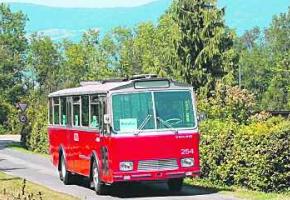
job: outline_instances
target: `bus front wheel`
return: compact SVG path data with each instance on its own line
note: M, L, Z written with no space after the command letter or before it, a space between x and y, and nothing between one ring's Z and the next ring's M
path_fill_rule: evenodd
M72 175L68 170L67 172L67 169L65 159L63 155L61 155L60 163L59 174L60 178L66 186L67 185L71 183Z
M183 183L183 178L178 178L174 179L169 179L167 183L168 185L169 190L173 192L177 192L181 191Z
M106 195L108 193L108 189L106 185L101 181L100 176L99 169L96 161L94 159L92 167L92 182L95 190L98 195Z

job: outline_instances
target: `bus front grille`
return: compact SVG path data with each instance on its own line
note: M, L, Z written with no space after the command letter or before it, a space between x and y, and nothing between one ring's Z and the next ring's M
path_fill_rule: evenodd
M174 170L178 169L178 165L176 159L161 159L159 160L147 160L139 161L138 166L138 171L146 171L163 170Z

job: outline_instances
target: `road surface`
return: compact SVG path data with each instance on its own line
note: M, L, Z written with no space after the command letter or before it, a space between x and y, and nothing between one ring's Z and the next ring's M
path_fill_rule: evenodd
M169 193L165 184L131 184L115 187L112 190L110 195L106 196L97 196L93 190L85 187L86 181L83 177L78 185L71 185L65 186L58 177L57 170L54 168L49 159L39 155L29 154L6 148L7 144L11 142L19 141L19 136L0 136L0 170L8 174L24 178L30 181L47 187L56 191L69 194L83 199L90 200L95 199L100 200L104 199L105 200L125 198L136 199L140 200L147 199L182 200L192 199L193 200L236 200L238 199L231 196L220 194L216 191L194 188L186 185L181 192L173 195L174 194Z

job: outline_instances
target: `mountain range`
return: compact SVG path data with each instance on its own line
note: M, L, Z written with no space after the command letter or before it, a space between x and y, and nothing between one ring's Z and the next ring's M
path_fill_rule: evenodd
M159 17L163 14L170 5L173 0L158 0L147 4L136 7L99 8L65 8L51 7L33 4L17 3L8 3L13 11L22 11L28 16L29 20L27 24L26 30L28 34L35 32L52 37L53 40L60 40L66 38L76 41L80 39L81 35L88 29L99 29L102 35L114 27L121 26L132 28L138 23L148 21L157 22ZM250 29L256 26L263 28L268 26L270 23L273 15L278 14L282 12L286 12L290 4L289 0L218 0L218 6L227 8L225 18L226 24L235 29L240 36L246 30Z

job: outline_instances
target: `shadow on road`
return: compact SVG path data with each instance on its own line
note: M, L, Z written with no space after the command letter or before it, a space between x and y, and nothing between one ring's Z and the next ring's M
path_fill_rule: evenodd
M23 179L18 177L15 177L11 178L0 178L0 181L6 181L17 180L21 180Z
M0 138L0 150L2 150L8 147L9 144L12 144L16 142L12 140L1 140Z
M159 197L174 196L178 197L187 196L193 196L211 194L219 192L219 190L215 188L206 188L198 186L194 186L184 185L182 191L178 192L170 192L167 187L167 184L163 183L118 183L120 184L115 184L109 187L109 196L120 198L128 198ZM85 177L79 176L75 176L72 184L87 188L88 186L88 179Z
M25 168L18 167L17 169L17 167L13 168L1 168L0 166L0 171L7 172L16 170L25 169Z

